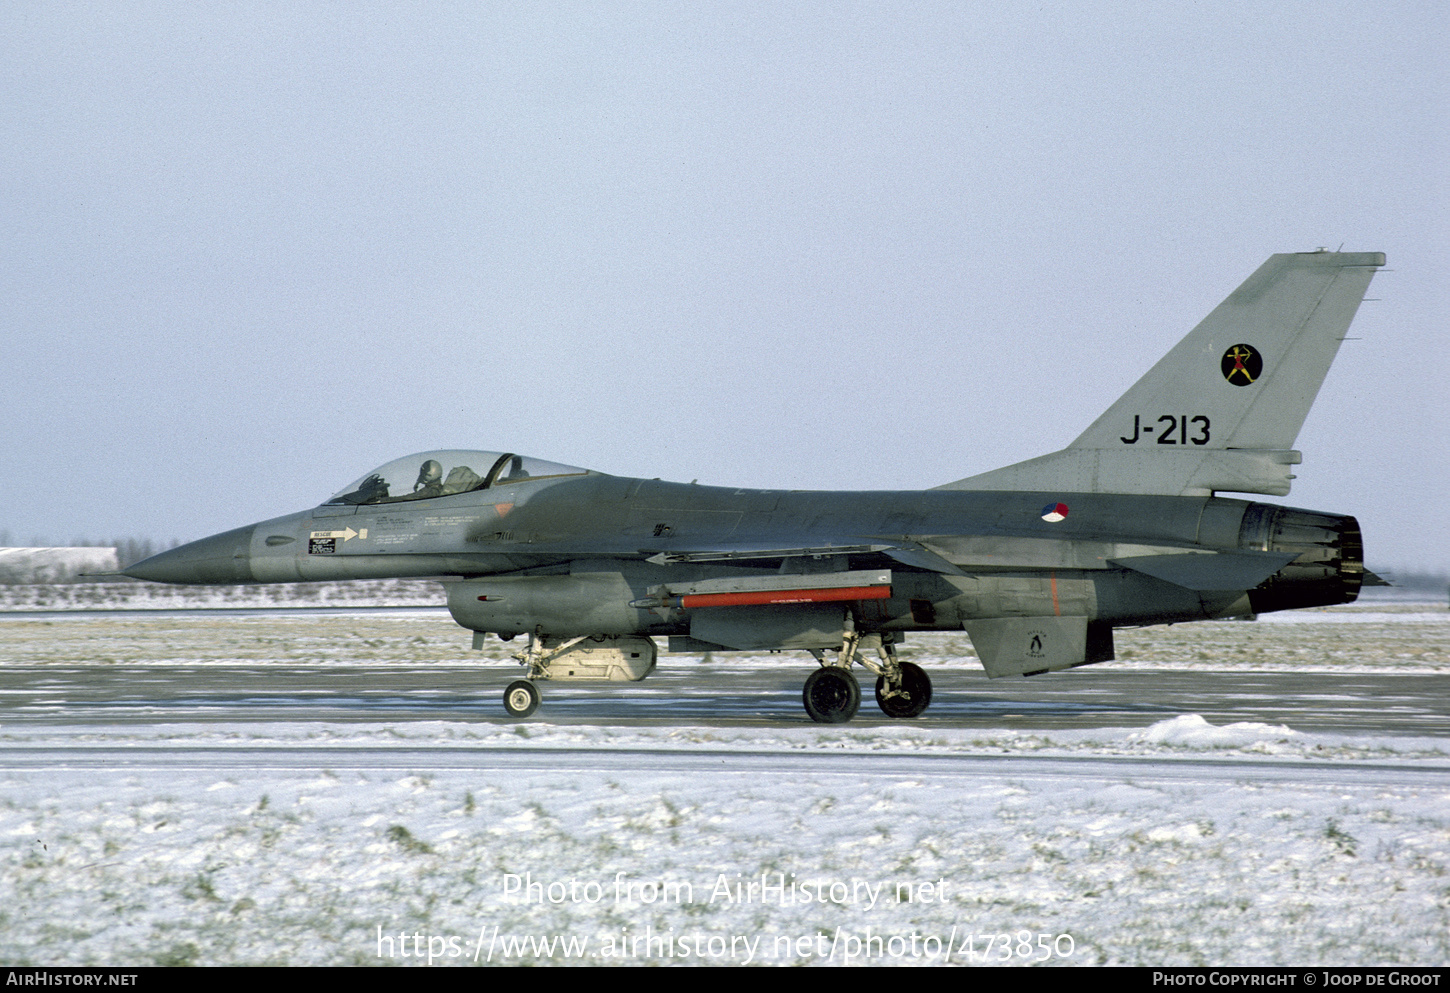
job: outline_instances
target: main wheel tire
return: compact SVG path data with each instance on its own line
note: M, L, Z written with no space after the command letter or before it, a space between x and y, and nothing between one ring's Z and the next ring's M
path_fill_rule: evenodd
M814 722L831 724L848 722L855 716L860 704L860 686L853 674L845 669L834 667L822 667L811 673L804 684L803 699L805 709Z
M516 680L507 687L504 694L504 705L507 712L513 717L528 717L538 708L541 699L538 689L532 682L525 680Z
M931 701L932 687L928 675L917 665L903 661L900 665L902 673L902 686L905 696L885 697L886 681L884 677L878 677L875 690L878 707L889 717L900 719L916 718L926 710Z

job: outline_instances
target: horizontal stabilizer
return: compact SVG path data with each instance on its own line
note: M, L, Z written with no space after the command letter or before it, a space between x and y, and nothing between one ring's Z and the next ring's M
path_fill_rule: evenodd
M1155 555L1128 557L1110 560L1110 564L1130 569L1193 591L1252 590L1297 557L1298 552L1220 552Z
M1394 584L1369 570L1363 570L1361 585L1363 587L1374 586L1393 587Z

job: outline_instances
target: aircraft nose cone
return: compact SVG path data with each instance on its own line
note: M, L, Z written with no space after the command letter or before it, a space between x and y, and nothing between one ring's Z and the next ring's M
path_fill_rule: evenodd
M199 540L161 553L136 563L122 571L124 575L149 581L183 584L227 584L254 582L250 561L250 546L255 526L247 526Z

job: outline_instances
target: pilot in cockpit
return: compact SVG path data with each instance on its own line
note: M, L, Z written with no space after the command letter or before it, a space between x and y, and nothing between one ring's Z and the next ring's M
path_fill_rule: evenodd
M423 461L411 493L385 497L377 501L381 503L412 501L435 497L444 494L441 463L433 459Z
M366 477L349 491L333 497L328 504L376 505L418 501L470 492L486 485L486 480L466 464L454 464L454 458L463 453L439 452L447 461L422 455L389 463ZM519 456L502 455L494 462L491 476L496 476L508 468L507 482L530 477ZM411 491L390 493L390 480L395 484L391 488L401 489L413 464L419 467ZM492 453L475 453L484 457L492 457Z
M424 462L420 468L419 474L413 488L412 499L423 499L439 495L443 493L442 466L437 460L429 459Z

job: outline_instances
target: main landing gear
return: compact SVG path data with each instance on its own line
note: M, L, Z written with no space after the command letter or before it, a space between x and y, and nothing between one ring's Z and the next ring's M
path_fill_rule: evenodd
M886 716L901 719L915 718L925 711L931 700L932 688L929 677L919 666L908 662L899 662L900 675L898 684L894 691L886 674L877 677L875 693L878 706Z
M821 666L806 679L803 695L805 709L813 721L831 724L848 722L856 715L861 699L860 686L850 668L854 661L877 675L875 690L877 704L886 716L897 719L910 719L921 715L931 702L932 690L930 679L918 665L896 659L893 636L889 633L860 635L848 627L842 647L831 660L822 649L811 651ZM879 660L872 660L858 653L863 648L874 648Z
M829 724L849 722L855 715L859 707L861 696L860 684L849 670L828 664L812 672L804 684L803 700L806 711L815 722Z

